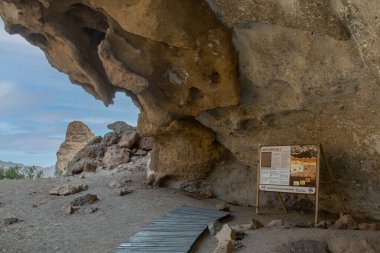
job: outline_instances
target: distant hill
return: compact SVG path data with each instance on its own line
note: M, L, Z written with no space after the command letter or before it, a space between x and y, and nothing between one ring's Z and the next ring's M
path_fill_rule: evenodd
M9 168L7 167L16 166L26 167L27 166L19 163L7 162L5 162L0 160L0 167Z
M55 165L53 165L48 167L34 166L38 169L42 169L44 173L43 176L44 177L54 177L55 167ZM31 167L30 166L23 164L19 163L9 162L1 161L0 159L0 167L7 168L14 166L18 166L22 168L29 167Z

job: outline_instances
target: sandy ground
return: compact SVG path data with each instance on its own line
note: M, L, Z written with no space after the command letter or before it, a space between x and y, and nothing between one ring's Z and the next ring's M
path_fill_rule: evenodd
M193 196L177 190L164 188L153 188L144 184L142 176L131 175L127 172L111 173L88 175L83 179L72 177L29 180L0 180L0 219L12 217L16 217L25 221L7 226L0 227L0 252L23 252L27 253L58 252L112 252L121 243L140 229L180 205L188 205L196 207L215 209L215 205L222 201L215 199L198 199ZM288 252L287 247L289 241L305 238L311 238L323 240L340 236L360 238L369 241L374 245L373 241L380 241L380 232L345 231L313 229L279 228L265 228L247 232L247 236L241 242L242 246L237 252L247 253ZM68 205L70 201L85 193L97 194L99 201L92 205L100 209L94 213L76 213L69 215L63 214L61 208ZM89 187L88 191L68 196L49 196L48 191L51 187L63 183L86 183ZM254 208L232 206L233 216L227 220L231 225L248 223L254 215ZM111 179L129 178L134 180L126 185L135 191L127 196L119 196L117 189L110 188L108 184ZM205 232L201 239L196 246L192 253L207 253L212 252L216 244L216 240ZM281 217L290 222L302 220L312 220L312 216L295 214L279 214L265 215L260 215L259 218L264 224L275 218Z

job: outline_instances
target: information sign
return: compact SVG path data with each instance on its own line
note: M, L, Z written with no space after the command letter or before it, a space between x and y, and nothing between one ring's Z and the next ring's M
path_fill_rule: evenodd
M319 172L319 145L293 145L291 146L267 146L261 147L260 152L259 181L259 190L261 191L284 192L289 193L312 194L316 194L316 189L317 175Z

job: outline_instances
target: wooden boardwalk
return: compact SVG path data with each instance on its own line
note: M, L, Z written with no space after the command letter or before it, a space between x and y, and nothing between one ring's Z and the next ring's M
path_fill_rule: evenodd
M225 217L231 213L184 206L180 206L180 207L167 214L160 219L154 222L131 237L125 242L120 245L114 253L179 253L188 253L191 249L194 243L207 227L208 224Z

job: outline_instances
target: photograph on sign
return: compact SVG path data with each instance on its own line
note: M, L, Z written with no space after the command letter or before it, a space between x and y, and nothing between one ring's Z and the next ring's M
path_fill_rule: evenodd
M260 166L259 189L263 191L270 191L296 193L311 194L315 194L318 153L318 145L294 145L292 146L275 146L261 147L260 158Z
M317 160L318 151L315 145L302 145L304 146L298 145L300 146L292 146L291 150L290 185L295 186L299 186L316 187Z

